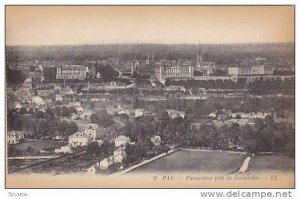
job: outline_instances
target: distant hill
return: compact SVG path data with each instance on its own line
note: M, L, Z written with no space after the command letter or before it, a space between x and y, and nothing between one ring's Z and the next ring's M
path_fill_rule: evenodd
M37 59L46 60L54 60L58 61L73 60L79 61L81 60L92 59L96 60L109 58L130 59L146 59L148 51L151 56L154 51L156 59L176 59L180 58L195 59L197 52L199 48L198 45L188 44L176 44L172 45L164 44L105 44L103 45L66 45L44 46L6 46L6 61L29 60L33 60ZM251 59L260 56L266 57L270 59L276 59L280 58L289 59L294 59L294 43L268 43L264 44L258 43L252 44L205 44L201 45L204 61L214 61L218 64L228 64L236 62L236 60Z

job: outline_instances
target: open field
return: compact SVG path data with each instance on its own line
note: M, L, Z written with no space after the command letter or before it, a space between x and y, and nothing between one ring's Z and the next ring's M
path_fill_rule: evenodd
M271 156L258 156L251 158L250 162L249 163L248 171L251 172L255 173L255 172L259 173L268 172L294 172L295 164L295 160L292 158L284 156L278 155L273 155Z
M15 148L19 150L26 150L29 146L33 149L33 153L41 152L39 151L43 148L58 148L66 144L65 142L49 141L34 141L32 142L27 142L14 145Z
M192 173L196 172L205 173L222 173L227 174L235 172L239 169L245 159L245 155L241 153L234 153L220 152L210 151L212 152L204 151L193 151L181 150L154 161L148 164L142 166L128 173L131 174L144 173L170 173L174 172L187 173Z

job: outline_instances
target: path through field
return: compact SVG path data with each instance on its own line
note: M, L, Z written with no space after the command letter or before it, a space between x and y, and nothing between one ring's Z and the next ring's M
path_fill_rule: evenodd
M247 171L248 169L249 162L251 158L250 156L246 158L243 163L238 172L239 173L243 173Z

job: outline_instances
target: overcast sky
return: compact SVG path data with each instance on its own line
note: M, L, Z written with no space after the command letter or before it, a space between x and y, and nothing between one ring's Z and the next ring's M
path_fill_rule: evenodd
M6 6L6 45L24 45L89 44L130 43L164 43L168 44L189 43L197 44L200 39L202 43L227 43L280 42L294 42L294 8L290 6L266 6L262 7L252 6L248 7L234 6L183 6L124 6L52 6Z

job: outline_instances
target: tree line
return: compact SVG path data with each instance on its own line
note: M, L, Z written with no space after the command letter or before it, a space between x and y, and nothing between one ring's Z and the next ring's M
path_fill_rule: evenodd
M70 135L78 131L78 127L76 123L72 121L68 121L63 119L59 119L51 109L46 109L45 113L41 111L36 111L32 113L28 113L24 114L24 112L13 110L7 110L7 125L8 131L16 130L25 132L25 136L29 138L40 139L52 139L54 136L59 135L65 137Z
M164 144L185 147L200 147L218 150L243 150L250 153L269 152L283 153L290 156L294 156L295 152L295 130L293 125L285 123L275 123L273 117L274 116L268 116L264 119L256 119L254 126L246 125L241 127L238 123L233 123L230 125L225 124L218 128L213 124L201 124L199 128L195 128L191 127L191 121L186 118L179 118L171 119L166 112L162 111L158 116L157 120L141 117L135 120L129 125L123 129L131 139L139 143L144 143L138 146L139 154L145 154L145 152L153 147L151 144L150 139L153 135L159 135L161 138Z
M295 91L295 79L293 78L284 80L284 82L281 78L271 79L264 79L261 77L252 82L247 83L246 78L239 78L236 82L232 80L191 80L183 81L185 80L175 81L167 80L165 84L167 86L174 85L179 86L183 86L187 89L196 89L200 88L211 89L249 89L250 94L262 95L277 94L284 94L293 95Z

